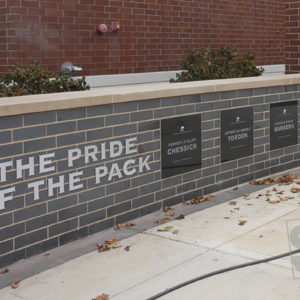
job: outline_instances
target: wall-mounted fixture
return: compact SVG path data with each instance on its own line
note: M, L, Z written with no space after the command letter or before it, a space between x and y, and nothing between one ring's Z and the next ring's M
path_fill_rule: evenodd
M99 24L96 28L96 29L98 33L103 33L103 34L107 32L108 28L106 24Z
M120 27L120 22L118 21L113 21L111 25L111 30L114 31L119 31Z
M83 71L83 68L78 66L73 65L71 62L65 62L61 67L61 74L67 75L70 76L74 76L74 75Z
M118 21L114 21L110 24L112 25L101 24L97 25L96 30L98 33L103 34L109 32L107 31L115 32L119 31L120 27L120 22Z

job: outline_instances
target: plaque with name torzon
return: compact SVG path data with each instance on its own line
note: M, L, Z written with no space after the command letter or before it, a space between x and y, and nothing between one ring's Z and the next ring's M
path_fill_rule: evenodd
M162 169L162 178L165 178L179 174L201 168L201 114L186 116L161 120L161 147Z
M291 102L275 103L270 105L270 150L272 150L293 145L298 143L298 130L297 107L297 101L289 101Z
M227 110L221 112L221 161L224 162L232 160L251 155L253 154L253 107L247 107L243 108Z

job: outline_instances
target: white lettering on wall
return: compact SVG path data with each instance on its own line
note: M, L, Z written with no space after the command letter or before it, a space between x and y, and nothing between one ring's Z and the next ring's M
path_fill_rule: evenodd
M79 166L79 160L81 165L85 165L96 163L108 159L114 159L124 155L133 155L138 153L137 144L137 137L131 137L122 141L118 140L92 145L84 146L66 150L67 168L74 168ZM0 163L0 182L7 182L9 173L9 181L13 175L15 179L24 179L30 176L44 174L56 171L56 162L55 160L56 154L53 150L53 152L36 156L31 156L26 159L9 160ZM69 174L59 175L55 175L52 177L40 178L33 182L29 182L27 185L28 192L32 192L34 201L41 199L41 191L45 191L48 195L48 197L52 197L58 194L62 194L68 191L72 192L84 188L82 180L85 170L75 170ZM151 170L150 164L151 155L137 157L130 157L126 160L119 162L114 161L101 166L95 166L94 172L95 184L101 184L111 182L115 179L121 179L127 176L133 176ZM16 186L3 188L0 192L0 210L5 209L5 202L13 200L13 196L16 191ZM60 173L65 170L59 170ZM193 142L192 140L186 142Z
M34 169L34 157L32 156L28 158L28 164L23 164L23 159L16 160L16 171L17 175L16 178L18 179L23 177L22 174L24 169L29 171L29 176L31 176L35 174Z
M34 194L34 200L39 200L40 198L40 186L45 185L45 180L38 180L40 181L36 181L28 184L28 188L33 188Z
M136 171L136 168L132 168L131 170L128 170L129 165L134 165L136 160L134 159L130 159L128 160L124 163L123 170L125 175L130 176L136 173L137 169Z
M122 152L122 145L121 141L112 141L114 142L110 142L110 157L113 158L120 156Z
M83 184L82 183L78 184L81 180L82 179L78 176L82 176L83 175L83 171L78 171L80 172L77 172L69 174L69 191L71 191L83 188Z
M7 169L8 167L12 167L13 163L12 159L11 161L4 162L0 163L0 182L5 182L6 180Z
M58 188L58 192L59 194L64 193L65 189L64 184L64 175L60 175L59 178L58 182L54 183L54 179L53 178L49 178L48 181L48 195L49 197L54 195L54 189Z
M89 163L89 159L91 158L93 162L98 161L97 156L96 158L96 154L98 151L98 147L95 145L89 145L91 146L86 146L84 149L85 163L87 164Z
M137 141L137 137L132 138L126 139L125 144L125 152L126 154L130 154L137 153L136 143L135 142Z
M73 166L73 162L78 159L80 158L81 154L81 150L78 148L74 148L76 149L72 149L68 150L68 167L72 167Z
M12 188L3 189L5 190L0 190L0 210L5 209L5 202L8 201L12 200L12 193L15 192L15 187L10 187Z
M55 171L55 166L49 166L53 163L51 159L49 158L53 158L55 157L55 153L53 151L52 153L41 155L39 157L39 163L40 167L39 172L40 174L50 172Z
M110 181L115 177L117 176L118 178L122 178L122 175L118 164L117 163L113 163L109 174L108 181Z

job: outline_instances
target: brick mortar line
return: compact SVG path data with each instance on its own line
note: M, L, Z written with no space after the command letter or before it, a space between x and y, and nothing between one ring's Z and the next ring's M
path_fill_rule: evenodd
M149 120L160 120L163 118L151 118L153 119L142 120L134 122L130 121L122 124L116 124L108 127L104 125L104 126L100 127L85 129L66 132L59 134L60 133L55 134L42 136L34 138L32 138L24 140L12 140L11 142L0 144L3 145L8 145L16 143L22 143L36 140L49 137L54 137L56 138L72 134L81 133L87 133L91 131L111 128L112 129L119 126L125 125L135 124L139 124L145 121ZM11 132L18 129L27 129L42 127L48 128L43 124L42 124L34 126L22 127L10 128ZM224 110L228 110L230 108L223 108L225 109L211 110L200 112L195 112L190 114L193 114L210 112L214 112L216 111L220 112ZM48 123L53 125L54 124L67 123L71 122L75 120L69 120L71 121L67 121ZM269 109L265 111L255 112L253 113L256 114L260 114L265 112L269 112ZM202 122L205 122L217 120L220 118L215 118L217 119L206 120ZM80 120L86 120L89 118L84 118L80 119L76 119L76 122ZM247 106L249 106L248 104L246 105L240 106L236 106L236 108ZM87 141L84 143L88 143L91 141ZM259 121L263 121L261 120L256 120L256 122ZM56 149L60 148L61 147L56 147ZM253 107L257 105L255 105L250 106ZM291 100L287 100L285 101L289 101ZM269 103L267 104L271 104L273 103ZM171 107L175 107L177 106L173 106ZM5 130L3 131L7 131L9 130ZM233 109L235 108L230 107ZM276 103L278 102L273 102ZM63 147L65 146L60 146Z
M6 254L7 254L7 253L6 252Z
M118 136L114 136L107 138L102 138L104 139L90 141L74 144L67 145L65 146L61 146L53 148L50 148L39 150L33 152L29 152L13 155L15 156L7 156L0 159L1 161L6 159L7 157L11 157L12 160L17 159L22 156L35 156L33 155L43 152L47 152L49 155L49 152L56 152L66 148L66 152L70 147L84 147L87 143L88 145L86 146L92 145L95 143L101 142L105 140L107 144L108 142L118 140L119 137L123 138L126 137L126 138L138 135L141 135L145 133L147 132L140 132L141 133L136 132L138 133L131 133L126 135ZM153 133L153 137L152 140L147 141L136 144L136 146L143 145L147 143L153 142L160 141L160 138L155 138ZM66 159L64 159L56 160L55 162L63 161L68 159L66 156ZM149 130L148 132L154 132L153 130ZM9 143L9 145L13 145L15 143ZM110 150L106 150L107 153ZM84 155L80 156L84 158ZM22 143L24 142L19 142Z
M55 121L47 123L34 124L30 125L25 125L18 127L13 127L5 129L0 129L0 133L2 131L22 129L39 127L52 125L57 124L77 122L83 120L89 120L97 118L102 118L105 120L106 118L111 116L128 115L130 116L133 113L153 111L153 112L157 111L161 109L169 108L173 107L173 108L185 106L195 106L202 103L215 103L213 102L219 103L229 101L236 101L244 99L248 99L249 100L253 97L259 97L257 96L249 96L251 97L225 99L212 101L202 101L198 103L190 104L181 104L177 105L163 106L155 108L139 110L134 111L114 113L102 115L94 116L89 116L78 118L67 120L63 120ZM260 104L254 104L250 106L254 106L266 104L270 104L285 101L296 101L300 99L296 99L280 100L273 102L264 102ZM240 107L249 106L249 104L244 105L237 106L231 107L232 109ZM211 110L206 110L202 113L216 111L215 108ZM265 94L268 95L273 95L290 94L288 93L281 93L277 94ZM136 123L143 122L143 120L135 122L128 121L128 123ZM225 110L230 108L221 108L220 107L219 111ZM114 127L123 124L116 124L111 127ZM66 110L68 109L59 110L55 111L56 113L60 111ZM22 115L23 119L28 114ZM153 120L162 119L160 118L153 118ZM92 129L85 129L81 131L88 130L94 130ZM191 114L199 113L200 112L195 112ZM142 100L135 100L138 101L144 101ZM47 113L47 111L44 112ZM258 95L261 96L263 95ZM97 105L100 106L102 105ZM87 108L89 107L84 107Z
M113 163L113 162L117 163L119 161L107 161L103 163L99 162L99 164L87 166L79 167L63 171L56 172L54 173L50 173L42 175L39 174L40 176L32 178L28 178L18 181L14 183L9 183L1 186L1 188L13 185L17 185L21 183L29 183L32 181L37 181L40 179L44 179L46 180L57 175L68 175L66 174L77 172L81 170L83 168L88 168L93 167L97 168L100 164L104 164L104 165ZM148 164L153 164L161 161L159 160L154 160L154 153L156 152L150 151L149 152L145 152L137 155L140 156L145 156L151 154L153 154L153 160ZM134 154L120 159L121 160L125 160L133 158L138 156ZM93 178L95 176L92 176L83 178L81 179L86 180ZM141 175L137 175L134 177L128 177L131 178L135 178ZM125 178L121 180L116 181L119 182L127 179ZM153 173L149 171L150 172L143 174L145 175L146 174ZM137 164L132 167L136 167L139 165ZM156 170L152 172L158 172L158 170ZM117 183L114 181L110 183ZM59 160L62 161L66 161L64 160ZM122 170L124 169L119 169ZM13 169L12 172L14 171Z
M62 194L60 197L56 197L52 199L45 200L45 201L41 200L41 202L35 203L19 208L9 211L3 213L3 215L12 213L20 211L27 208L44 204L47 204L52 201L58 200L66 197L78 194L78 191L74 191L74 193L72 193L65 195ZM159 179L155 181L153 181L139 186L133 187L128 188L130 189L124 190L123 190L123 192L149 185L149 184L153 184L161 181L163 179ZM79 202L71 206L69 206L65 208L58 209L57 211L61 211L65 209L66 209L87 203L87 204L93 201L97 200L97 198L95 199L91 199L91 200L79 203ZM86 192L94 190L100 187L105 187L105 183L104 185L100 185L89 189L83 190L82 191L82 192ZM120 193L121 191L115 193L107 195L107 194L104 195L100 198L104 198L108 196L113 196ZM127 201L127 200L117 203L115 203L110 206L114 206ZM25 196L33 193L28 193L26 194L18 195L18 197ZM56 210L52 211L45 214L51 214L51 213L56 211ZM40 191L47 191L47 188L44 189ZM155 172L151 173L150 172L146 174L156 174L154 173ZM136 198L145 196L146 195L142 195L137 197ZM32 218L35 218L41 216L41 215L37 216ZM123 181L129 180L127 179L129 178L122 180ZM117 182L113 182L112 184L116 183L120 182L119 181ZM11 226L12 224L11 224L7 226ZM4 228L3 226L0 230ZM13 224L17 224L18 223L13 223ZM48 204L47 207L48 209ZM27 219L30 220L32 219ZM24 221L19 221L22 222Z
M61 211L81 205L87 204L87 205L91 202L92 202L98 199L91 199L90 201L79 203L74 204L74 205L63 208L59 210L56 210L39 215L28 219L13 223L9 225L3 227L2 226L0 230L7 228L14 225L25 223L32 220L54 213L58 213ZM121 202L117 203L101 208L97 210L93 210L83 214L76 216L79 218L82 216L84 216L94 212L106 209L117 205L125 202L134 200L148 195L154 194L157 192L162 191L165 189L161 189L154 192L150 192L150 193L138 196L132 199L125 200ZM197 182L200 179L198 179L192 179L192 180L177 184L170 187L176 187L195 182L197 186ZM179 196L189 192L196 191L203 188L212 185L210 184L199 187L194 188L196 189L186 191L179 194L176 194ZM160 182L162 180L158 180L150 183L144 184L144 185L132 188L130 189L140 188L140 187L154 183ZM68 220L74 219L76 217L70 217L70 218L59 221L54 224L59 224L64 222ZM49 200L44 201L46 202L42 202L35 204L37 205L48 204ZM20 208L10 212L7 212L7 214L15 212L24 209L24 208ZM168 197L152 202L154 203L158 203L169 197L167 196ZM143 206L136 208L137 209L151 205L152 204L148 204ZM118 216L123 214L126 212L122 212L113 216ZM61 198L55 198L51 200L58 200ZM25 208L34 206L35 205L29 205L31 206L26 206ZM100 198L104 198L109 195L104 195L104 196ZM118 193L112 194L111 193L112 197L114 195ZM203 177L206 178L211 176L206 176L208 177ZM28 232L32 232L34 231L30 231Z

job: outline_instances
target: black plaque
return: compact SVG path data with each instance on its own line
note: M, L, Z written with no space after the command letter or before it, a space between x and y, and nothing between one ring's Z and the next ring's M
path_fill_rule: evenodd
M297 144L298 142L298 129L297 106L297 101L289 101L291 102L276 103L270 105L270 149L272 150Z
M193 115L161 120L161 136L162 178L165 178L179 174L200 168L201 168L201 114Z
M221 112L221 161L224 162L232 160L251 155L253 154L253 108L251 107L244 108L227 110Z

